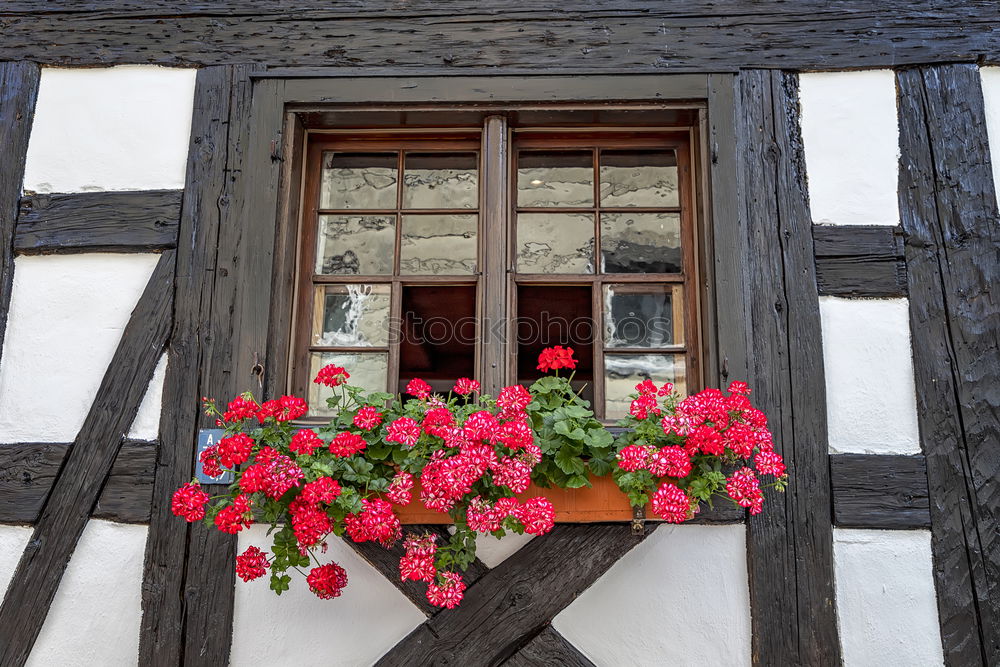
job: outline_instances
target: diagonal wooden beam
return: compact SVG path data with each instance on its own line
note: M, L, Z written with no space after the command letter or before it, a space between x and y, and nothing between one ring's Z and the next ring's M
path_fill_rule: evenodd
M997 448L1000 437L1000 303L997 292L1000 281L1000 219L993 180L980 75L976 65L945 65L898 72L900 135L899 205L904 230L918 418L928 477L934 573L944 654L947 665L1000 665L1000 465Z
M547 626L509 659L503 663L504 667L550 667L556 665L563 667L594 667L594 664L550 625Z
M0 608L0 665L21 665L25 662L41 628L75 546L87 523L147 388L168 338L171 326L171 289L174 276L174 251L168 251L162 254L133 312L87 416L65 463L57 477Z
M468 589L460 607L433 616L390 650L377 664L383 666L424 664L489 665L501 664L533 639L563 609L655 528L651 526L641 536L632 536L628 524L559 524L545 537L531 541Z

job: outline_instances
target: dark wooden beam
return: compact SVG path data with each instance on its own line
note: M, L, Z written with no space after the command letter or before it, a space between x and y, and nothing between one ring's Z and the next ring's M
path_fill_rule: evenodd
M32 524L37 521L56 478L71 447L72 443L15 443L0 445L0 523ZM143 523L148 522L155 454L155 444L138 441L126 441L117 456L91 516L125 523Z
M839 226L813 225L813 234L815 249L817 282L820 295L855 297L896 297L907 296L907 280L901 228L886 226Z
M948 665L1000 665L1000 490L1000 457L996 456L1000 433L1000 304L997 293L1000 282L1000 220L992 176L983 99L978 69L970 65L947 65L898 72L901 159L899 196L908 275L910 314L919 425L925 455L929 487L934 570L945 659Z
M848 454L830 455L831 482L833 501L833 521L835 525L849 528L914 529L930 527L930 514L927 487L926 463L923 456Z
M14 250L19 253L47 253L109 251L118 252L148 252L176 247L182 191L173 190L126 192L98 192L28 196L21 200L14 241Z
M21 665L26 661L47 614L69 560L97 502L127 431L134 418L166 343L171 327L171 287L174 275L174 251L166 251L161 257L124 330L121 340L67 459L57 476L0 607L0 665Z
M14 234L18 203L22 186L27 147L32 124L40 74L37 64L26 62L0 62L0 155L4 156L0 162L0 354L2 354L12 287L14 264Z
M509 659L503 663L504 667L595 667L593 663L553 628L548 625Z
M466 591L464 600L458 608L431 617L387 653L377 664L382 666L424 664L501 664L533 640L556 615L645 537L654 527L638 537L632 535L628 524L560 524L544 537L531 541L484 576Z
M331 3L318 1L205 2L78 2L60 8L23 0L5 3L0 11L4 39L0 46L0 59L68 65L145 63L214 65L256 62L276 66L319 66L343 68L434 68L455 73L470 68L511 68L519 71L588 70L608 71L671 70L730 71L740 67L828 68L877 67L945 61L995 61L1000 53L1000 36L993 28L1000 20L997 4L984 0L944 4L930 0L884 0L875 4L863 0L735 1L683 0L667 3L633 0L610 4L596 0L574 4L573 8L521 3L459 1L447 3L379 1Z
M749 334L750 380L756 405L768 415L776 446L788 464L791 482L786 494L770 494L763 513L749 520L747 544L753 626L753 658L756 665L827 665L840 663L840 648L834 604L833 559L825 386L811 219L808 208L798 116L797 76L774 71L753 70L741 72L738 78L737 151L742 174L741 195L750 248L748 266L750 317L744 324Z

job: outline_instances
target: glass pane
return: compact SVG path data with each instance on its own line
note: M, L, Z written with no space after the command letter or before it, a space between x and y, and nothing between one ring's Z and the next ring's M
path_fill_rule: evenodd
M600 185L601 207L679 207L677 167L674 151L602 151L600 158Z
M682 265L680 241L680 216L675 213L601 213L602 254L602 271L606 273L680 273Z
M610 348L621 347L664 347L684 344L683 327L684 323L682 287L676 286L633 285L605 285L604 306L605 345Z
M395 215L371 216L345 216L323 215L319 217L315 273L320 274L379 275L392 273L395 241Z
M668 381L674 383L675 389L682 395L686 395L686 377L684 355L653 355L607 354L605 358L605 418L610 419L620 419L627 414L632 399L628 395L635 393L635 386L646 378L651 379L658 385Z
M388 335L391 287L387 285L358 284L354 285L335 285L317 286L314 308L314 320L313 345L329 347L382 347L388 345Z
M421 154L407 153L405 157L403 203L404 208L476 208L478 201L478 180L477 157L474 153L451 154L445 153L431 153Z
M517 206L522 207L593 207L593 155L590 151L580 152L551 152L529 151L519 153L518 160L517 191Z
M563 273L568 274L593 273L594 224L593 215L570 213L523 213L517 215L517 271L521 273Z
M476 271L478 217L474 215L403 215L402 225L400 274L441 275L468 274Z
M361 387L368 391L386 391L387 387L388 353L361 353L315 352L310 354L310 378L315 377L320 368L331 363L344 367L350 374L349 384ZM327 408L326 401L336 390L310 381L308 392L309 416L328 416L333 413Z
M321 182L320 209L396 209L397 193L397 153L351 153L325 152L323 158L323 168Z

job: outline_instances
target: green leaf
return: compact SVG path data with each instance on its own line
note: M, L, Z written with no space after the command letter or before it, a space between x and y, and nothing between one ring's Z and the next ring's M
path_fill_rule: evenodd
M554 460L557 466L564 472L571 475L576 474L583 474L587 467L581 458L564 448L555 454Z
M284 591L288 591L291 578L289 575L272 573L270 580L270 589L274 591L279 595Z
M572 475L565 483L565 488L571 488L592 487L591 483L586 475Z
M608 475L612 471L613 467L612 461L601 457L591 457L588 462L588 466L590 470L594 475L599 477Z
M614 439L611 433L602 427L598 427L588 431L586 442L591 448L602 449L609 447L614 443Z

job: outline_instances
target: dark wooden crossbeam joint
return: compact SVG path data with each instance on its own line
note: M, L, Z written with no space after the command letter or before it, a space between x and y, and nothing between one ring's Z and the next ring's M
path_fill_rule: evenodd
M838 226L814 225L812 229L815 253L817 287L820 295L852 297L900 297L907 295L907 280L902 229L898 227L849 225Z
M930 527L930 511L927 487L926 463L923 456L850 454L830 455L831 487L833 502L833 523L839 527L856 528L913 529Z

